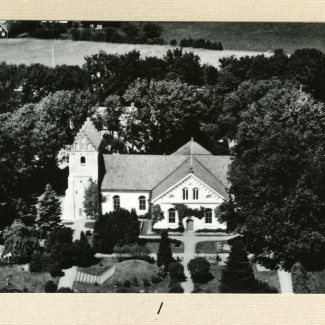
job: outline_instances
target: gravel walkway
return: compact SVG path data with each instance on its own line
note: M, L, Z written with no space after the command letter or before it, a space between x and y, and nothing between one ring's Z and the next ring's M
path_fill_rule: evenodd
M278 270L278 275L280 283L281 291L282 294L293 294L292 281L291 273L287 272L283 270Z
M72 287L76 278L77 272L77 267L75 266L71 267L73 268L63 270L63 271L65 274L64 276L60 278L58 286L58 289L62 287L67 287L71 289L72 289Z

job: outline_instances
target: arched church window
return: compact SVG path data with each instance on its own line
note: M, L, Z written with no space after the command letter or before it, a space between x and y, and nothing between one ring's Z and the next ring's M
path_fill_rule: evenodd
M86 165L86 159L83 155L80 159L80 162L82 166Z
M113 209L116 210L120 208L120 197L116 195L116 196L113 197Z
M168 222L171 223L175 223L176 221L176 212L174 208L172 208L168 210Z
M183 200L188 200L188 188L183 188Z
M206 209L205 212L205 223L212 223L212 210L210 209Z
M193 200L198 200L198 196L199 192L198 188L194 188L193 191Z
M140 196L139 199L139 210L146 210L146 201L145 196Z

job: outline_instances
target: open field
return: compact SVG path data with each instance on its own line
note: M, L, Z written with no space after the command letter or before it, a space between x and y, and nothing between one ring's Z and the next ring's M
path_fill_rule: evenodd
M256 51L267 52L265 51L281 48L287 53L293 53L296 49L310 47L318 49L325 52L325 42L323 36L325 32L325 24L315 23L240 23L216 22L210 23L206 22L202 23L184 22L179 23L171 22L159 23L163 28L162 37L166 39L169 43L170 39L175 39L179 42L183 38L201 38L208 39L213 42L220 41L225 49L233 50Z
M52 44L54 48L55 65L61 65L65 64L70 65L78 65L82 66L85 62L84 57L95 54L102 50L108 53L112 53L123 54L132 50L139 50L142 57L155 56L162 58L171 47L167 45L142 45L106 43L82 41L60 40L19 39L0 39L0 62L4 62L15 64L24 64L41 63L48 66L52 66ZM234 55L237 57L248 55L250 56L260 54L262 52L246 51L216 51L201 49L184 48L184 51L191 51L200 56L202 63L208 63L217 67L219 64L219 59L223 57Z

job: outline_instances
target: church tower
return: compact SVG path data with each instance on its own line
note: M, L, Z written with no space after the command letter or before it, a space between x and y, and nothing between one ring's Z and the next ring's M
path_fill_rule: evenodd
M92 121L88 118L77 134L71 147L69 153L69 169L68 188L66 192L62 216L62 220L86 219L83 205L85 188L88 187L90 177L94 181L98 181L99 165L99 147L101 140L100 132L97 130Z

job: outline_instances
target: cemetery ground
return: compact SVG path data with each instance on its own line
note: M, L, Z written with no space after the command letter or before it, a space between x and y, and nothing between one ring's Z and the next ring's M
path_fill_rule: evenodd
M157 283L152 283L157 281L153 280L153 278L157 277L158 267L141 260L128 260L116 264L116 268L114 274L106 281L100 285L91 283L75 282L73 288L76 292L85 293L114 293L118 292L129 293L133 292L164 293L168 293L169 278L168 274L165 278L161 278L161 282ZM94 268L89 271L98 272L100 269Z
M44 287L45 283L50 280L57 284L60 278L52 278L49 272L30 272L24 269L22 265L12 264L14 265L4 265L0 266L0 289L3 293L4 288L11 291L17 290L18 292L39 293L45 293ZM10 285L7 285L7 277L9 280Z

